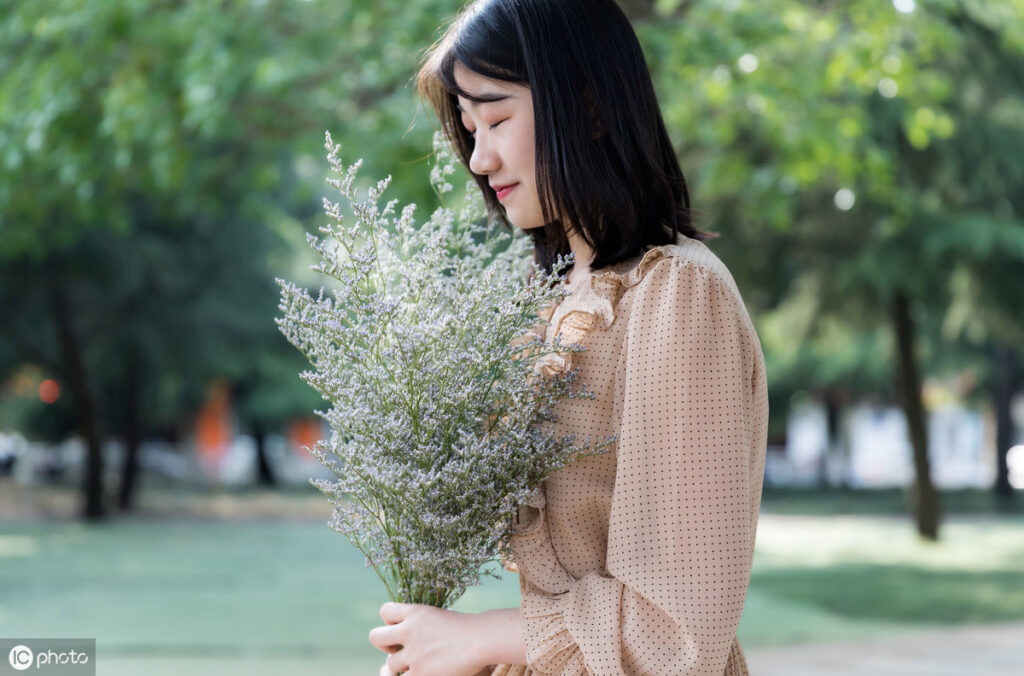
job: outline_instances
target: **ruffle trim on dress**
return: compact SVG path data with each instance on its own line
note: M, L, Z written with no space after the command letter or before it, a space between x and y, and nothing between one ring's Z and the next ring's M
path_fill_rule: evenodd
M588 673L582 653L577 646L577 642L567 628L565 620L565 607L570 595L547 596L535 594L527 594L522 597L521 608L521 615L525 630L532 638L528 644L527 663L533 666L534 674L567 674L584 676Z
M614 320L618 302L625 290L639 283L659 259L670 255L684 245L683 240L698 242L681 234L676 244L659 245L648 250L639 256L613 265L592 274L580 288L572 291L570 295L550 305L537 314L552 327L552 339L557 336L563 345L580 344L589 332L608 328ZM537 359L533 372L535 376L551 377L572 370L574 351L545 355Z
M521 538L532 533L540 528L542 521L541 516L546 504L546 496L543 484L535 488L531 494L518 508L513 534ZM500 555L502 566L510 572L519 573L520 571L514 559Z
M519 506L519 515L517 519L517 526L511 543L518 572L526 575L533 585L547 594L558 594L571 590L574 580L562 566L553 548L547 529L545 485L541 484L524 504Z

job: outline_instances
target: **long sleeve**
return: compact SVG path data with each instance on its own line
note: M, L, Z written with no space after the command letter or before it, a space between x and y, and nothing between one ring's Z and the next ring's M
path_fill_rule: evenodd
M538 514L515 539L521 577L522 613L530 668L537 674L622 676L659 674L723 676L732 651L749 581L762 484L767 426L767 389L760 343L729 273L675 257L665 257L652 266L636 289L616 376L617 461L608 530L606 569L574 579L559 563L546 529L543 492L529 503Z

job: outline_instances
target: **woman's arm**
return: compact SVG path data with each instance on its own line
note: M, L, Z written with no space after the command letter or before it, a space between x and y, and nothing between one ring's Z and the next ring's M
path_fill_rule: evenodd
M427 605L388 602L381 606L380 616L388 625L374 628L369 635L371 645L389 654L380 676L389 676L411 670L422 676L490 676L492 664L526 664L526 648L522 634L519 608L500 609L475 613L459 612Z
M478 661L490 665L506 664L511 665L527 665L526 646L523 636L519 607L485 611L477 614L476 618L479 622L479 630L474 633Z
M759 341L727 271L710 258L687 260L666 257L651 267L635 291L618 367L615 431L618 436L616 470L609 517L606 565L575 580L560 563L544 523L546 506L538 504L537 526L516 539L515 555L522 587L521 615L530 669L557 676L655 676L721 676L729 665L749 583L763 475L768 418L766 377Z

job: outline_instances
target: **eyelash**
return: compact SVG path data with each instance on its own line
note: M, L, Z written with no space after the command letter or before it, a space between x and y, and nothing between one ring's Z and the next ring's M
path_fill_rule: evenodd
M498 122L489 126L490 129L493 129L506 120L502 120ZM471 132L470 133L471 137L475 138L476 130L475 130Z

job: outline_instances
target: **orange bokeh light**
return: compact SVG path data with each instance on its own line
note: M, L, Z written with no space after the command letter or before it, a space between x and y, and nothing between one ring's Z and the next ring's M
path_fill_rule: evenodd
M60 397L60 387L56 381L52 379L45 379L40 384L38 388L38 395L41 401L47 404L52 404Z
M311 417L296 419L287 425L287 431L288 438L290 439L293 451L302 456L312 457L309 452L305 447L311 447L315 445L317 441L321 440L321 431L322 425L319 418Z
M196 416L196 442L199 453L204 457L212 461L217 461L224 456L230 445L234 434L232 422L232 415L230 389L227 383L222 381L212 382L208 389L207 400Z

